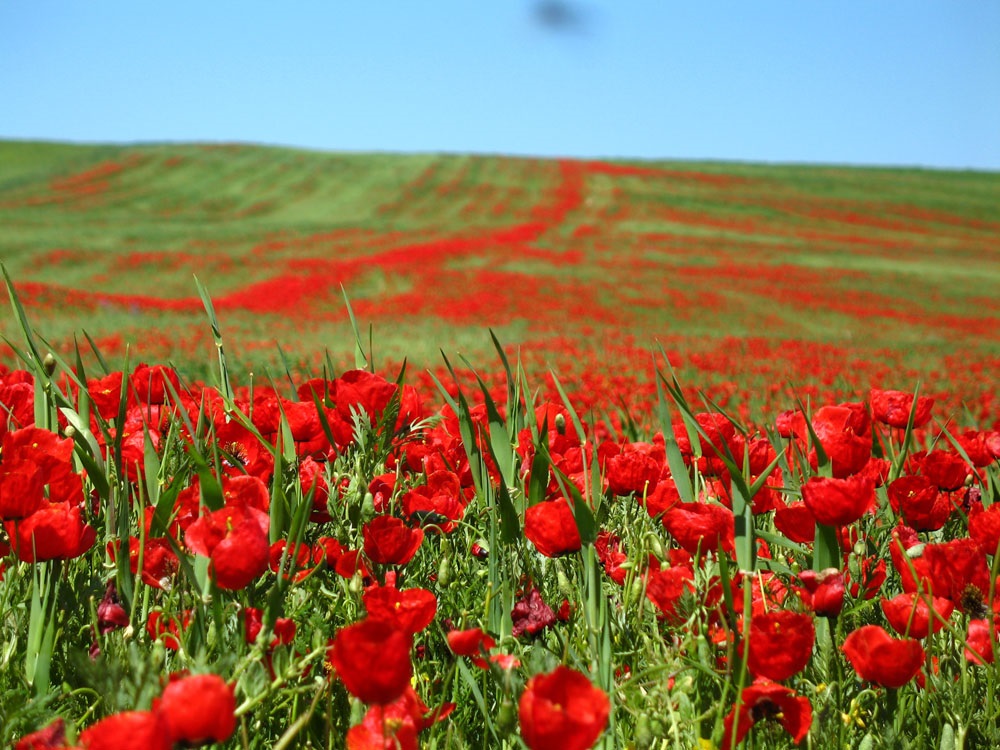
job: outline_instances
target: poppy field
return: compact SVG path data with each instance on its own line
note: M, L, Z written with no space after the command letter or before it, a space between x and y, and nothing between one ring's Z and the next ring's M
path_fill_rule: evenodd
M10 358L0 377L0 576L0 744L19 748L595 748L974 748L1000 745L997 671L1000 552L1000 416L996 396L999 178L990 174L709 164L637 164L454 157L333 156L240 147L100 147L0 144L0 237L10 312L2 328Z

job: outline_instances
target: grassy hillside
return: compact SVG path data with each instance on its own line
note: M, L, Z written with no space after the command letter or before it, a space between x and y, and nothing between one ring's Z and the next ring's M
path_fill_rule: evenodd
M127 344L133 361L173 361L197 378L214 359L212 340L192 274L211 291L238 377L277 363L277 343L294 366L316 370L327 351L338 367L352 363L353 341L340 287L345 288L362 328L373 327L376 364L386 370L406 357L418 372L441 364L440 349L495 369L487 326L535 372L554 367L577 391L597 396L615 392L640 400L651 392L651 355L661 343L686 379L720 400L763 405L786 402L789 383L805 394L864 392L872 384L963 395L975 411L993 408L1000 353L1000 175L991 173L705 163L617 163L458 156L348 155L241 146L159 145L120 147L0 142L0 254L39 333L61 350L72 348L73 334L86 330L104 354L120 363ZM8 315L1 332L16 335Z

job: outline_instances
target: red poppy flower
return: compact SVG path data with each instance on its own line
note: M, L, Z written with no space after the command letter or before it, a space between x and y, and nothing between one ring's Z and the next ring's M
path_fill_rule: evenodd
M248 607L243 610L245 641L249 644L255 643L263 626L263 612L259 608ZM281 645L290 645L294 640L297 626L292 618L277 618L273 628L273 638L270 644L271 648Z
M969 538L961 538L946 542L926 545L916 568L924 583L924 587L936 596L947 597L962 611L975 617L983 615L990 592L990 571L985 554L974 540ZM906 591L906 577L900 574Z
M679 545L690 554L714 552L721 546L724 552L735 554L734 521L732 511L721 505L705 502L681 503L675 506L663 516L663 525Z
M401 696L409 683L413 673L410 652L412 645L412 636L389 621L380 619L367 619L338 630L328 649L328 659L349 692L366 703L381 704L391 703Z
M645 497L637 496L637 501L643 504L649 516L654 519L666 513L681 501L677 488L673 481L668 480L658 482L655 488L651 491L646 493Z
M567 502L563 497L554 500L542 502L528 508L525 514L524 533L542 555L552 558L571 553L580 549L582 544L575 518Z
M721 748L729 748L741 742L754 724L763 719L778 719L797 745L808 735L812 720L811 704L807 698L796 694L794 690L771 682L763 681L742 689L738 712L735 705L724 721L724 734Z
M65 724L63 718L58 718L46 727L23 737L14 747L14 750L67 750L65 739Z
M620 566L628 560L626 553L621 551L621 541L618 536L602 529L598 534L594 544L595 551L604 568L607 576L620 585L624 585L628 571Z
M87 390L91 403L104 420L114 420L118 415L121 397L121 392L124 376L123 372L115 371L101 378L89 379L87 383ZM134 404L134 394L129 393L132 404L127 404L126 406Z
M964 653L966 660L978 665L991 664L995 663L995 657L998 641L1000 641L1000 631L994 622L992 628L989 619L971 619L968 624L966 642Z
M211 558L211 567L218 587L227 590L243 589L267 570L270 550L268 537L269 517L255 508L235 504L207 514L191 524L185 533L185 543L192 552Z
M812 419L813 430L830 462L833 476L837 478L845 478L862 470L871 456L872 448L872 438L869 419L863 404L848 403L835 406L825 406L816 411ZM817 457L814 451L809 458L814 469L817 465Z
M776 508L774 517L775 527L791 541L802 544L812 544L815 538L815 532L816 520L804 502L796 502L783 507Z
M288 545L286 540L282 539L273 543L269 549L269 568L276 573L280 571L282 558L285 557L285 578L299 582L303 580L317 568L325 560L325 550L321 547L313 547L301 542L295 549L286 551Z
M651 565L646 575L646 581L645 592L647 597L659 610L659 617L670 622L676 622L678 614L677 608L682 598L685 593L693 594L695 590L693 569L689 566L678 565L660 569L658 565Z
M346 738L347 750L418 750L418 733L423 729L441 720L451 713L456 704L446 704L433 711L429 709L411 687L407 687L401 697L387 705L376 705L369 708L362 722L349 730Z
M867 477L856 475L843 479L820 477L813 477L802 486L802 497L807 507L818 523L833 527L841 527L859 520L869 508L873 507L875 502L874 482Z
M338 562L346 551L339 541L331 537L319 537L316 541L312 548L312 559L318 562L325 563L328 568L335 570Z
M483 654L496 646L495 640L478 627L461 631L450 631L447 635L447 642L452 652L457 655L470 657L474 665L482 669L488 669L488 664Z
M641 446L629 445L620 453L611 457L607 462L606 475L609 489L613 494L623 496L634 494L640 496L653 492L659 481L665 459L655 457L648 452L644 452Z
M519 714L522 738L530 750L585 750L592 747L605 729L610 711L610 703L606 694L592 684L584 674L565 666L559 666L552 673L533 676L528 682L519 702Z
M977 542L984 553L991 556L995 555L1000 547L1000 503L994 503L989 508L984 510L981 504L976 503L970 510L968 524L969 536Z
M815 614L822 616L835 616L840 614L844 605L845 585L843 573L835 568L829 568L819 572L808 570L802 571L800 578L808 594L806 604L812 609Z
M953 436L955 440L968 457L973 466L980 468L990 465L997 457L991 452L989 442L989 433L972 430L967 430Z
M362 722L350 728L346 736L346 750L419 750L418 730L408 711L395 709L395 702L387 706L375 705L368 709Z
M219 447L224 453L223 468L226 476L233 478L246 474L269 484L274 468L274 458L268 446L264 445L255 433L250 431L244 424L235 420L226 422L223 415L215 427L215 438Z
M530 635L534 635L546 627L553 625L557 620L555 613L549 605L545 603L537 589L532 588L514 605L511 614L513 624L512 633L515 638L519 638L526 633Z
M812 616L804 613L797 613L785 610L777 610L765 614L753 615L750 625L747 664L749 670L755 676L777 681L785 680L801 671L810 660L815 639L815 629Z
M114 630L126 627L129 623L129 615L122 606L117 593L117 588L113 579L107 583L104 596L97 607L97 616L98 630L99 634L105 634Z
M898 634L919 639L925 638L931 633L940 631L946 624L954 609L954 604L949 599L911 592L900 594L890 599L882 599L881 606L889 624Z
M160 699L153 702L153 709L164 719L172 744L183 743L188 747L215 742L224 742L233 734L236 723L235 711L236 706L233 688L217 675L205 674L178 678L172 676Z
M872 480L876 487L884 486L888 479L892 466L891 462L888 459L872 456L864 467L860 473Z
M896 390L871 389L870 394L870 403L872 410L872 415L875 420L892 427L903 428L907 426L910 414L913 410L914 394ZM918 428L923 426L930 420L934 399L927 397L917 398L913 427Z
M132 574L138 573L141 552L142 566L141 579L146 585L160 589L169 583L179 570L180 563L167 538L147 537L143 546L137 537L129 537L129 564Z
M942 528L952 513L952 505L947 495L940 493L937 487L924 475L906 475L898 478L888 485L887 492L891 507L902 516L904 523L918 531L933 531Z
M33 377L24 371L17 371L23 374L24 380L20 381L13 380L8 376L3 377L3 382L0 386L0 401L4 406L4 416L0 420L0 436L5 435L8 430L26 427L34 424L34 398Z
M881 587L887 577L886 564L885 560L872 556L858 558L858 568L853 572L849 569L850 586L849 590L852 597L862 597L866 599L872 599L881 592Z
M47 504L22 520L5 522L4 526L16 556L23 562L34 562L59 559L72 559L82 555L91 548L96 540L96 531L82 520L81 507L65 502Z
M411 560L424 539L423 529L411 529L400 519L390 516L377 516L363 526L364 552L373 563L403 565Z
M179 618L167 615L159 611L154 611L149 613L146 629L151 639L159 639L167 649L178 650L181 644L179 638L181 632L187 628L190 623L192 614L190 610L186 610Z
M166 729L166 722L159 713L147 711L130 711L110 716L98 722L82 732L79 737L79 743L86 750L171 750L173 745Z
M935 450L925 453L916 453L911 456L910 464L917 469L942 491L947 492L958 490L964 486L968 478L973 474L973 470L959 453L942 450Z
M752 510L755 515L785 507L779 490L785 485L781 468L775 468L768 476L763 484L752 497ZM759 475L750 475L751 484L759 480Z
M373 478L369 484L368 491L372 494L375 511L381 514L390 512L390 504L393 498L395 490L396 472L379 474Z
M332 383L332 398L341 417L348 421L352 419L352 408L363 412L369 417L370 423L374 424L395 393L397 386L379 375L360 369L346 371Z
M866 625L849 634L841 647L846 657L861 679L889 688L897 688L904 685L916 676L924 662L924 651L919 641L912 639L893 639L882 627L875 625Z
M432 592L422 588L412 588L400 590L391 585L368 587L363 596L363 602L370 618L379 618L388 620L398 628L414 635L428 626L433 620L437 610L437 600Z
M63 438L48 430L32 427L27 427L4 434L2 445L2 461L0 465L0 520L14 520L23 519L52 502L61 500L78 501L82 496L82 482L76 496L69 496L69 492L45 492L45 485L65 483L72 472L73 439Z
M178 374L175 370L164 365L155 365L151 366L140 363L133 372L130 379L130 383L141 402L148 405L164 405L171 394L166 383L170 384L174 393L180 394L180 383Z
M345 550L337 559L334 568L336 574L344 578L351 579L356 575L360 575L362 579L368 579L372 576L365 563L361 550Z
M242 474L234 477L224 475L222 479L222 486L224 501L227 506L233 506L240 505L267 513L270 507L270 494L264 482L256 476Z
M330 493L330 489L325 477L324 465L307 456L299 465L299 482L303 496L306 497L312 494L312 509L310 518L313 522L324 523L331 520L327 507Z
M737 431L735 426L727 415L715 412L696 413L695 420L706 436L697 435L697 439L701 446L701 451L705 460L700 467L706 474L718 474L725 471L725 467L720 458L727 455L735 457L743 455L742 436ZM693 451L686 425L682 422L674 424L675 438L683 453L688 454Z
M458 477L453 471L434 471L428 477L426 484L415 487L404 494L401 501L404 515L412 520L425 525L433 524L444 533L451 533L465 514L465 500Z

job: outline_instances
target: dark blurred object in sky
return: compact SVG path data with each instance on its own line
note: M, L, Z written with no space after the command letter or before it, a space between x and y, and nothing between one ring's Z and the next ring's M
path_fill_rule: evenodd
M532 13L536 22L544 28L555 32L576 31L582 30L587 26L586 11L582 6L576 3L559 0L541 0L533 4Z

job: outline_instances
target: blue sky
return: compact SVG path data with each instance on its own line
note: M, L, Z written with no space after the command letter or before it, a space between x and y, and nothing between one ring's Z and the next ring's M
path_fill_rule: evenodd
M902 165L1000 170L1000 3L993 0L879 0L714 2L707 0L384 0L151 2L0 0L0 138L113 142L206 140L278 144L337 151L460 152L558 156L696 159Z

